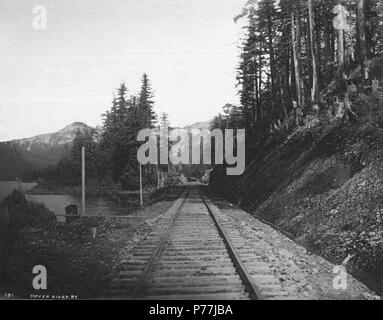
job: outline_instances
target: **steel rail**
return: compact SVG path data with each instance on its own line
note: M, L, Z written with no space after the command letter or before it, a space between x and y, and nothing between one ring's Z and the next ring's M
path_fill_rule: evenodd
M239 257L240 256L236 248L230 240L228 236L223 228L220 223L214 211L219 210L215 206L213 207L210 203L209 205L210 200L202 193L199 188L199 193L213 220L225 244L230 256L234 263L236 269L242 280L249 295L251 299L256 300L262 300L262 296L258 287L252 280L250 274L242 262Z
M188 195L188 192L184 192L178 200L177 198L175 205L169 210L175 210L171 217L169 222L162 228L166 230L164 230L158 244L155 249L152 255L146 265L143 271L142 277L141 277L137 286L132 294L132 299L138 299L147 278L150 273L152 267L158 256L159 257L163 250L171 232L174 221L176 216L183 205Z
M198 193L202 201L209 213L219 234L223 241L226 249L243 284L246 292L248 293L250 298L254 300L262 300L262 296L258 287L252 280L250 274L241 260L238 251L229 238L222 226L215 212L219 209L204 195L202 191L198 187ZM145 265L142 275L139 280L137 285L132 293L131 298L138 299L143 295L144 290L144 286L157 260L161 255L165 248L172 231L177 214L179 213L184 204L186 199L189 195L189 191L185 191L183 194L170 209L174 211L171 216L169 221L163 226L159 242L149 260Z

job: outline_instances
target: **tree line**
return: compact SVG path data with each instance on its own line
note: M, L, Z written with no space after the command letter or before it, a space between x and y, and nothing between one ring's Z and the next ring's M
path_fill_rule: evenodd
M249 0L243 9L242 13L235 17L235 21L246 19L245 34L242 45L237 75L241 106L226 105L224 113L216 117L213 123L213 127L225 127L230 123L231 127L245 127L252 137L264 137L278 129L287 130L292 127L302 125L304 117L309 114L316 115L325 112L334 101L339 102L345 109L344 113L352 112L350 92L371 90L377 83L374 59L381 57L383 50L383 3L377 0Z
M81 184L81 148L85 145L86 153L86 177L89 183L98 184L102 183L111 184L120 183L123 189L136 189L139 185L139 169L137 159L137 152L139 145L136 139L139 131L146 128L152 128L156 127L157 116L154 110L154 95L148 75L144 74L142 78L140 92L136 95L129 95L126 83L121 83L114 94L110 108L103 116L103 127L101 135L97 137L97 132L93 130L82 132L78 131L73 142L73 146L69 154L61 159L49 176L62 185L76 186ZM145 171L145 179L154 180L153 173L153 168L147 167Z

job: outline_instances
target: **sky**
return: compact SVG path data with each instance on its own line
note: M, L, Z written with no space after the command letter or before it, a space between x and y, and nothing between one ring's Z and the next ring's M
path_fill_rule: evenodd
M245 0L5 0L0 0L0 141L23 138L59 130L72 122L84 122L93 127L102 123L102 114L110 108L113 92L123 80L126 84L131 95L139 91L142 74L148 73L155 95L155 112L160 113L165 112L169 114L172 125L181 126L212 119L226 103L238 103L236 80L240 41L243 31L240 25L234 23L233 17L239 13ZM42 11L34 11L39 4L46 8L46 29L35 29L43 25Z

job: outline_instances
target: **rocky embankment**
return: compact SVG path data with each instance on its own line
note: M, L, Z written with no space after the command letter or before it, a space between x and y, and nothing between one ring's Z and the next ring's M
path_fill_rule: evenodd
M209 193L209 197L219 209L225 221L238 230L244 244L248 244L256 254L258 260L264 262L272 273L278 284L287 295L288 299L337 300L348 300L352 299L363 300L367 299L370 300L381 299L378 295L372 291L365 285L346 272L346 266L347 262L337 266L322 257L311 252L290 239L287 235L242 210L237 206L229 203L222 198L213 193Z
M382 192L383 188L383 131L378 124L344 124L337 122L324 124L316 119L297 129L287 137L274 137L257 147L253 159L242 176L236 177L226 177L219 167L211 174L211 187L226 198L239 205L249 213L271 223L278 228L290 234L291 238L309 250L337 264L347 261L347 270L378 293L383 294L383 206Z

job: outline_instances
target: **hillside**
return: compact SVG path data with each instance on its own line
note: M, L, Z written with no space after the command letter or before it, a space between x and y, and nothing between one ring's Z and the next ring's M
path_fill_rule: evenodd
M192 129L209 129L211 124L211 121L203 121L205 122L200 122L194 123L190 125L185 126L184 128L187 129L191 130Z
M290 237L310 250L325 257L334 263L341 264L347 257L351 258L347 265L347 270L378 292L383 293L383 200L382 196L383 182L383 129L375 126L334 122L326 125L319 121L307 122L305 126L297 129L287 137L275 136L257 148L253 159L242 176L236 177L225 177L220 169L216 169L211 176L211 187L233 202L238 203L248 212L264 220L289 233Z
M0 180L12 180L16 177L35 170L41 170L56 164L58 160L70 150L72 142L77 131L93 130L93 128L81 122L75 122L56 132L45 134L23 139L0 143Z

